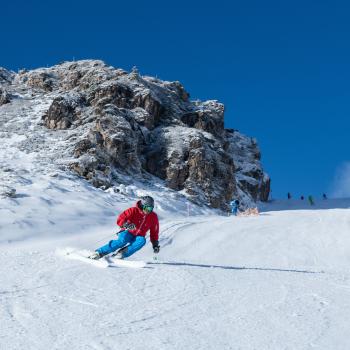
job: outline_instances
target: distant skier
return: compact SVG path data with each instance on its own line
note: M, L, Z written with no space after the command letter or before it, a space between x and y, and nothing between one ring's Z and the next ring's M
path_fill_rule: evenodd
M304 196L302 195L300 199L303 200L304 200Z
M95 250L95 253L90 256L91 259L98 259L119 249L116 257L123 259L130 256L143 247L146 243L145 235L149 229L150 231L150 240L153 246L154 253L158 253L160 249L158 238L159 234L159 223L157 215L153 210L154 208L154 199L149 196L144 196L137 202L135 206L128 209L121 213L117 219L117 225L123 229L119 232L116 240L112 240L107 244Z
M310 194L308 197L308 200L311 206L313 206L315 204L312 196Z
M326 200L327 200L327 197L325 193L323 195L323 199Z
M288 191L287 196L288 200L292 198L290 197L292 197L290 193Z
M232 200L230 203L231 208L231 212L233 215L237 216L240 203L239 200L235 199L237 200Z

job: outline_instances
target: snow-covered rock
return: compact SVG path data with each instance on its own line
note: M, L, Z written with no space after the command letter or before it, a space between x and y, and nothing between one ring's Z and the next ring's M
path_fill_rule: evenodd
M254 201L267 201L270 190L270 177L263 171L261 163L261 154L259 148L258 148L256 139L244 135L235 130L227 130L227 139L229 143L227 150L232 157L235 165L235 176L239 193L241 198L245 198L245 201L253 200Z
M3 197L7 197L14 198L16 195L16 189L5 185L0 185L0 196Z
M262 169L259 150L257 144L241 134L224 129L224 105L216 101L190 101L189 95L179 82L169 82L146 76L141 76L135 67L130 73L112 67L99 60L83 60L75 62L65 62L52 67L20 72L15 74L4 69L0 69L0 77L7 87L0 91L0 103L10 107L0 109L0 124L8 123L9 133L15 134L16 123L22 123L27 138L18 145L26 152L32 153L40 158L40 162L45 163L48 154L57 154L50 166L73 171L91 182L94 186L106 188L120 185L120 179L127 175L147 182L151 175L163 180L166 186L181 193L197 203L225 209L232 197L239 198L245 203L260 200L267 200L269 192L269 179ZM40 144L45 146L46 155L41 154ZM17 115L13 120L9 115ZM12 95L17 97L11 101Z
M0 68L0 85L7 84L8 84L13 80L14 76L14 72L9 71L1 67Z
M10 94L8 93L6 89L0 87L0 106L10 102L11 98Z

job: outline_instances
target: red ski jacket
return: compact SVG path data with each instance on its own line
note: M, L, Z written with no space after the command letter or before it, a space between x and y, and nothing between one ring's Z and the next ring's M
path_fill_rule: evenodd
M127 209L118 216L117 221L117 225L121 227L127 222L132 223L136 226L136 230L129 230L130 233L136 236L145 236L148 230L150 230L150 239L152 243L159 240L159 224L158 217L156 213L152 212L148 214L144 213L141 207L141 201L138 201L134 207Z

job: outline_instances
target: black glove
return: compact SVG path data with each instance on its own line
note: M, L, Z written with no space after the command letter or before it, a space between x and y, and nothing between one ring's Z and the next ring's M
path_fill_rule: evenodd
M125 228L127 230L135 230L136 228L135 224L126 222L126 224L125 222L122 226L122 228Z
M158 241L154 241L153 243L152 241L153 249L154 253L159 253L160 249L159 243Z

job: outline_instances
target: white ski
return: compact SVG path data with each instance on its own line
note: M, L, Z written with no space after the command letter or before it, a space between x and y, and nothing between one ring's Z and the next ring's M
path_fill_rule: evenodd
M109 266L123 267L134 268L141 268L145 267L147 263L143 261L138 261L126 260L115 258L108 256L106 256L105 259L109 264Z
M74 251L76 252L67 253L67 255L66 255L69 259L78 260L83 262L88 263L97 267L104 268L108 267L109 265L108 261L107 261L104 259L95 260L93 259L88 258L88 256L84 255L80 252L78 251Z
M141 268L145 267L147 263L143 261L138 261L124 260L109 256L106 256L97 260L91 259L89 257L93 252L85 250L75 250L67 249L64 253L65 256L70 259L77 260L87 263L100 268L115 267Z

